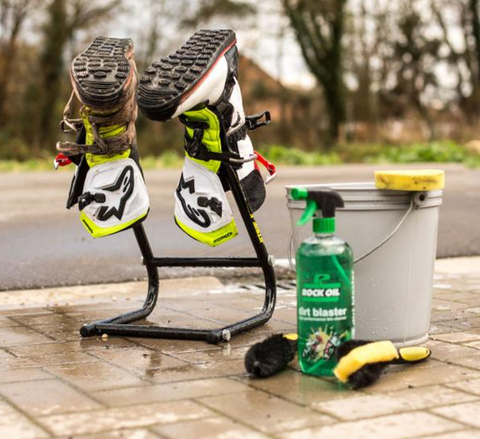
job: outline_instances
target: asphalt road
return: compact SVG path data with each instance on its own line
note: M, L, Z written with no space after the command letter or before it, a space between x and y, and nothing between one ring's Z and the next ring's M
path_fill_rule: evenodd
M133 233L129 231L110 237L95 240L90 237L79 222L77 209L67 211L64 207L71 176L71 171L36 173L12 173L0 174L0 290L5 290L134 280L146 277L144 268L140 263L140 255ZM446 170L447 185L441 211L437 257L480 255L480 170L471 170L459 165L440 166ZM151 212L145 224L154 252L159 256L182 256L251 255L252 251L243 228L239 226L240 236L214 250L196 242L182 233L173 222L173 192L181 171L171 169L146 172L146 176L151 202ZM288 212L285 205L285 185L291 184L372 181L375 167L370 165L349 165L351 166L279 168L279 176L268 188L268 199L256 216L269 251L278 258L285 257L290 227ZM398 168L427 167L423 166L394 167Z

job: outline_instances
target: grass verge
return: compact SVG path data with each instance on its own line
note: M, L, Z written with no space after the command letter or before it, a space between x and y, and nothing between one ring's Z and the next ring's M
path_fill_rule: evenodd
M257 150L274 163L280 165L303 166L314 166L356 163L387 163L398 164L421 163L462 163L469 167L480 168L480 153L475 153L460 144L453 142L433 142L429 143L417 143L406 145L363 144L351 144L339 145L328 152L310 152L282 145L261 145ZM53 154L50 158L32 159L24 161L8 160L0 160L0 172L45 171L53 170ZM148 156L141 159L142 167L147 170L169 168L180 168L183 162L183 152L167 151L158 156ZM59 168L68 171L71 167Z

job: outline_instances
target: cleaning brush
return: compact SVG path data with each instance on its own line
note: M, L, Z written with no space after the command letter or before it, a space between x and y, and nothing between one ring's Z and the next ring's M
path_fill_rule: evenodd
M249 349L245 357L245 369L253 376L259 378L266 378L272 376L286 368L289 362L295 358L297 347L297 334L288 334L284 335L280 333L271 336L261 342L255 344Z
M373 342L364 340L349 340L339 345L336 350L336 356L338 363L334 371L335 376L342 382L354 389L359 389L373 384L378 380L388 365L395 364L412 364L425 360L431 355L431 351L425 347L408 347L397 349L392 342L388 341ZM274 375L285 369L290 361L294 359L297 347L298 334L275 334L252 346L248 351L245 357L245 369L255 378L266 378Z
M391 341L383 341L373 342L362 340L350 340L343 343L337 348L336 353L338 363L334 371L335 376L342 382L348 384L354 389L359 389L373 384L380 378L386 367L392 364L412 364L417 363L426 359L431 355L431 351L425 347L406 347L397 349Z

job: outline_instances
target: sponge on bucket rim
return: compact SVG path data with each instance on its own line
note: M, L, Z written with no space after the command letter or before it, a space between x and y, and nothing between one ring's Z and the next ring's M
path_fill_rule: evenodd
M397 170L375 171L375 184L378 189L410 191L423 191L440 190L444 188L445 184L445 175L443 170L432 170Z

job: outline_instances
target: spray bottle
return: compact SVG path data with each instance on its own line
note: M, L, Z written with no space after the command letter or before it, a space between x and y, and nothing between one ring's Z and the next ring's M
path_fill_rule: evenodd
M300 367L303 373L320 376L332 376L336 363L334 352L341 343L354 337L354 299L353 276L353 257L351 248L347 243L335 236L335 214L336 208L345 206L343 200L337 192L327 189L293 188L291 195L296 200L306 199L306 208L297 225L303 225L313 218L313 236L302 242L296 254L297 290L298 356ZM321 212L322 216L318 217L316 212Z

